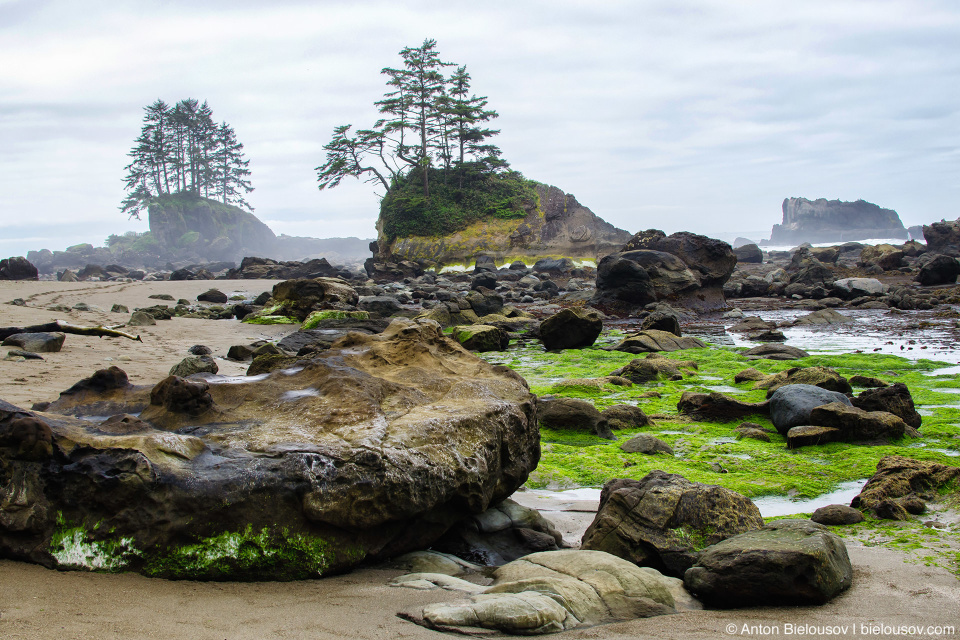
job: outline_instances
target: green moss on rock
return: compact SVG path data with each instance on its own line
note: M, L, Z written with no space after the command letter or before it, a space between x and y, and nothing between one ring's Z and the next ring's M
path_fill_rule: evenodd
M301 326L301 330L308 330L316 328L322 321L329 319L352 319L365 320L369 319L369 313L365 311L320 310L312 312L304 321Z

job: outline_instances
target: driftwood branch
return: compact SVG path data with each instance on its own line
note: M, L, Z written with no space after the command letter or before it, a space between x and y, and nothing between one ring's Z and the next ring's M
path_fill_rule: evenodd
M77 326L55 321L49 323L24 327L0 327L0 342L11 335L23 333L59 332L80 335L103 337L122 337L141 342L140 335L135 336L115 329L107 328L101 326L91 327Z

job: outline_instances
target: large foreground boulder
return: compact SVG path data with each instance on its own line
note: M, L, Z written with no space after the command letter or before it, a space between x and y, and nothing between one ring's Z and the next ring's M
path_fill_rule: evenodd
M823 604L851 586L853 573L845 545L841 538L820 525L807 520L780 520L769 523L761 529L731 537L707 548L700 556L696 565L687 570L684 576L685 586L708 606L736 608L763 605L800 605Z
M39 280L39 273L37 267L23 257L19 257L12 257L0 260L0 280Z
M436 323L397 319L379 336L351 333L328 350L291 368L240 380L209 375L187 380L172 375L154 388L131 386L122 371L105 371L98 386L91 383L60 399L41 414L0 402L0 494L18 499L0 501L0 555L55 567L138 571L156 577L201 579L297 579L318 576L428 546L455 523L505 499L524 482L539 460L539 434L534 420L536 401L520 378L507 369L486 364L443 335ZM110 398L97 409L115 409L109 420L78 419L102 394Z
M583 550L562 550L532 554L497 569L493 586L464 602L437 603L424 607L419 622L436 629L470 633L470 628L491 629L518 635L534 635L557 632L576 627L675 613L675 601L667 581L662 575L603 552Z
M583 537L582 548L605 551L643 566L651 566L667 574L682 577L685 571L694 564L703 549L730 536L763 527L763 521L758 508L747 498L735 492L717 486L691 482L681 476L655 470L640 480L618 479L608 481L602 490L598 513Z

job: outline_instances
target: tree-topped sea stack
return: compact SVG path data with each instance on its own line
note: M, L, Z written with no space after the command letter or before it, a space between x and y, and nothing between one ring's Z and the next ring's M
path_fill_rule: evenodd
M403 67L382 69L389 89L376 105L383 117L372 128L353 131L352 125L337 126L326 149L326 162L317 168L320 190L337 186L346 176L364 179L383 191L373 262L399 263L465 264L484 254L504 263L519 258L560 257L595 260L623 244L631 235L602 220L562 190L532 181L512 170L491 139L500 132L486 127L499 114L487 107L487 98L471 94L471 78L465 67L441 61L434 40L425 40L420 47L402 49ZM447 67L455 67L455 71L445 76Z

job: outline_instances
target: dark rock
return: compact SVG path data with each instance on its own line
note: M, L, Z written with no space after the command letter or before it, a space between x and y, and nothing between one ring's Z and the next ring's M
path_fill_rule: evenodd
M16 460L33 461L41 461L52 457L54 451L53 436L52 430L48 424L34 416L13 414L4 417L10 418L6 425L0 420L0 448L9 447L11 451L11 457ZM5 513L6 509L0 510L0 514L7 516L3 521L5 528L16 530L21 527L10 527L11 522L17 518L16 509L14 508ZM0 412L4 412L4 406L0 403ZM27 497L21 493L20 499ZM22 492L27 488L21 485ZM32 506L32 505L18 505L16 506Z
M396 298L392 296L382 295L376 296L360 296L357 303L358 309L372 313L384 318L389 317L400 311L402 307Z
M791 346L783 344L764 344L747 350L743 355L748 359L790 360L808 357L810 354L804 350Z
M497 266L493 257L488 255L482 255L477 257L474 269L474 273L495 272L497 271Z
M558 259L550 258L542 258L536 262L531 270L538 273L551 273L561 275L568 274L576 268L575 264L568 258L562 258Z
M507 348L510 339L508 333L499 327L481 324L462 326L458 327L454 330L453 337L466 349L480 352L501 351Z
M202 293L197 296L197 301L221 304L228 302L228 296L219 290L214 288Z
M807 384L790 384L779 387L770 397L769 404L770 419L774 426L781 435L785 435L794 427L813 424L811 420L811 412L814 408L833 402L840 402L852 407L849 399L842 393Z
M949 284L953 284L957 282L957 278L960 273L960 263L956 258L944 255L935 255L920 268L916 279L921 286L929 286Z
M503 309L504 301L502 296L496 292L482 287L475 290L471 290L466 297L469 307L476 313L479 318L490 314L497 314Z
M856 524L864 520L863 514L858 510L847 505L837 504L833 504L816 509L811 516L812 521L822 525L839 526L843 525Z
M541 398L539 404L537 412L537 420L542 428L582 431L596 434L600 437L608 439L615 439L609 427L597 409L588 401L572 398Z
M770 330L747 334L747 338L754 341L763 342L783 342L786 340L786 336L779 330Z
M871 265L875 265L886 271L900 268L903 264L904 253L902 249L889 244L879 244L877 245L864 247L860 255L858 263L860 267L866 267Z
M786 434L787 444L787 449L794 449L806 446L814 446L842 440L842 432L836 428L811 425L801 425L789 429Z
M488 566L499 566L532 553L559 549L564 546L562 536L553 525L536 510L522 506L512 500L507 499L482 513L469 516L449 530L431 548L435 550L451 554Z
M117 304L113 304L111 308L111 313L129 313L129 309L125 305Z
M737 258L738 263L752 263L759 264L763 262L763 255L761 249L755 244L748 244L733 248L733 251Z
M667 358L654 354L649 354L646 358L633 360L623 367L612 372L610 376L619 376L637 384L641 384L661 379L673 380L682 379L683 375L680 369L691 370L695 370L699 367L695 361L680 361Z
M61 349L65 340L65 334L57 332L39 332L37 333L21 333L10 335L3 340L2 346L13 346L32 353L38 353L59 352Z
M678 403L678 412L683 415L689 415L695 418L707 420L724 421L722 422L737 420L750 415L765 414L769 412L768 402L754 403L742 402L718 392L703 393L690 391L685 391Z
M238 268L229 270L225 278L230 279L274 279L283 280L324 277L337 277L342 275L341 271L330 264L326 258L313 259L305 262L291 261L279 261L267 258L247 256L243 258ZM264 305L266 300L254 303L260 305Z
M607 422L608 426L612 429L632 429L652 425L655 423L638 407L633 405L622 404L611 406L605 409L600 413L600 417Z
M43 360L43 357L35 353L18 349L13 349L8 351L7 355L7 359L20 357L29 360Z
M228 350L227 355L227 359L240 362L248 361L253 359L253 355L254 349L248 345L232 345Z
M935 222L930 225L924 225L922 229L924 239L925 239L928 253L936 253L955 256L960 252L960 218L956 221L945 221Z
M664 352L707 347L702 341L692 336L678 337L671 332L656 330L647 330L628 336L611 349L634 354Z
M353 331L370 335L380 332L384 327L379 328L375 325L364 323L363 325L340 328L328 328L299 331L289 334L280 340L277 344L283 350L296 353L307 350L312 351L321 351L327 349L335 342Z
M476 290L481 287L492 290L495 290L497 286L497 277L492 273L484 272L476 276L471 283L471 289Z
M854 508L872 510L877 517L888 519L907 519L907 509L896 501L908 498L918 498L922 500L937 500L939 490L960 478L960 467L949 466L927 461L920 461L897 455L883 457L878 464L876 473L869 479L858 496L853 499L850 506Z
M656 437L650 434L641 433L634 436L629 440L620 444L620 449L627 453L656 454L661 454L673 455L674 451L668 444Z
M151 408L158 407L171 414L185 414L192 417L198 417L212 409L214 402L208 390L210 386L204 381L190 381L174 375L170 375L158 384L151 390L150 399ZM149 421L160 417L158 414L143 418ZM157 410L153 410L152 414L157 414Z
M866 411L882 411L891 413L899 417L909 426L919 430L921 426L921 417L915 408L913 400L908 388L902 382L880 388L866 390L851 400L853 406Z
M23 257L12 257L0 260L0 280L14 280L18 281L29 280L39 280L39 273L37 267Z
M849 381L852 387L883 388L890 385L886 382L877 378L859 375L854 375L849 378ZM861 406L861 408L868 410L876 410ZM917 425L911 425L918 429L919 424ZM904 416L900 415L902 419Z
M833 402L812 409L810 413L810 422L815 425L838 429L842 440L846 442L871 442L880 441L887 442L903 437L906 431L906 425L902 419L886 411L865 411L842 402Z
M197 344L199 345L194 345L188 350L190 354L198 356L208 355L212 355L212 350L207 346Z
M588 347L593 345L603 328L603 322L599 313L589 308L566 308L544 320L540 326L540 337L547 350L556 350Z
M684 584L689 591L710 607L750 607L760 605L801 605L824 604L851 586L853 571L843 540L820 525L807 520L779 520L764 525L762 529L730 537L705 549L696 564L684 573Z
M282 306L284 312L296 318L302 322L313 311L323 307L336 304L345 305L356 305L359 299L357 292L348 284L340 279L322 277L311 279L297 279L280 282L273 287L272 299Z
M690 482L681 476L657 470L650 473L641 480L619 479L610 480L603 486L597 515L583 537L582 548L604 551L643 566L651 566L671 575L680 576L695 563L703 549L730 536L763 527L763 521L758 509L749 499L732 491L716 486Z
M169 373L171 376L186 377L198 373L209 373L216 374L219 369L214 359L208 355L201 355L186 357L179 363L171 368Z
M641 328L644 331L654 330L668 332L680 337L682 333L677 315L663 312L655 311L646 316L642 321Z

